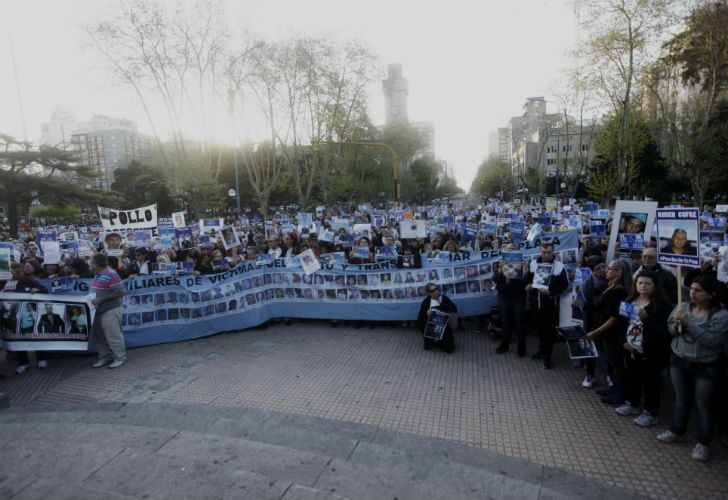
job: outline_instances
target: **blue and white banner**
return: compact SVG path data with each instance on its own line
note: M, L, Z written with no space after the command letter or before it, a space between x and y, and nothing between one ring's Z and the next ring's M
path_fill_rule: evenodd
M412 320L417 317L421 301L426 297L425 284L431 281L441 286L442 293L455 301L460 316L470 316L488 313L497 302L492 276L493 266L500 258L500 250L451 253L446 260L438 259L431 262L423 255L423 267L419 269L400 269L391 261L366 264L323 262L320 270L308 275L290 260L280 259L265 263L245 262L226 272L210 275L192 276L166 275L138 276L125 281L123 325L127 347L134 347L190 339L257 326L270 319L279 317L302 318L396 321ZM555 250L569 261L574 260L578 246L578 232L573 230L545 235L520 245L526 258L538 256L540 242L554 242ZM71 291L51 295L61 303L67 295L87 295L89 280L76 280ZM11 294L0 294L0 300L15 300Z

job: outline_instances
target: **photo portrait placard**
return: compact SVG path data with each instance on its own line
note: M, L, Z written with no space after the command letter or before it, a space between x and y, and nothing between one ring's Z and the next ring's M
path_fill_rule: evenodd
M658 209L656 214L658 238L658 263L664 264L693 267L700 267L700 258L698 254L700 236L699 227L699 212L697 208L681 208L677 209Z
M649 242L652 232L652 228L654 224L655 212L658 206L658 202L636 201L630 201L618 200L615 207L608 248L608 255L611 259L615 255L615 251L620 234L641 234L643 243ZM630 249L624 249L620 247L620 255L627 257L631 251ZM627 240L633 240L628 237Z

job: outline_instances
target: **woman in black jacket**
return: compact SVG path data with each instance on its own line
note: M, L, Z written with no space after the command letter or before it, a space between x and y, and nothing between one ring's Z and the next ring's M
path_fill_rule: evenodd
M633 421L639 426L648 427L656 424L662 386L662 371L667 362L670 351L670 337L667 327L667 323L672 307L665 298L659 285L657 275L650 271L641 271L637 274L632 293L626 301L634 306L634 315L627 319L625 349L628 353L626 357L627 369L626 402L615 411L622 416L637 415L643 389L645 402L644 411Z
M451 314L450 320L447 325L441 341L437 342L444 351L451 354L455 349L453 331L451 325L458 307L446 296L440 295L439 288L436 284L430 282L424 287L428 295L421 304L417 322L418 327L421 332L424 332L430 314L433 309L446 313ZM435 340L428 338L424 338L424 349L429 351L435 344Z

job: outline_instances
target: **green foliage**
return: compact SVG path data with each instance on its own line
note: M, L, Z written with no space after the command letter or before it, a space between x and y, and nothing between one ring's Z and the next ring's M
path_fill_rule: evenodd
M81 211L78 207L71 205L43 205L41 206L36 206L30 207L29 215L34 218L65 218L63 217L72 218L81 216Z
M162 173L161 169L133 161L128 167L115 170L114 175L115 180L111 188L123 197L123 204L120 208L131 209L156 203L160 214L170 214L176 207Z
M706 103L705 120L709 119L715 99L719 91L728 85L728 5L724 0L698 5L685 20L685 29L673 37L665 46L667 50L666 60L680 68L683 83L701 86L702 90L707 94L708 99Z
M410 164L407 175L407 181L405 199L431 200L435 197L440 179L442 167L435 159L428 157L423 157L415 160Z
M610 118L596 144L596 152L588 178L587 189L590 195L605 202L617 195L630 196L654 196L656 191L668 175L656 142L652 136L646 122L634 112L628 123L624 140L624 157L626 164L626 174L623 182L618 168L620 155L620 129L623 122L619 113Z
M502 191L508 193L512 192L512 178L510 168L507 164L501 163L494 158L490 158L481 164L471 185L470 192L476 194L485 194L492 197Z
M11 234L17 234L17 217L19 210L29 206L34 198L47 205L75 203L81 206L93 206L113 202L114 195L89 188L96 175L90 168L76 165L73 153L55 148L35 148L30 145L7 135L0 134L0 173L0 189L7 203Z

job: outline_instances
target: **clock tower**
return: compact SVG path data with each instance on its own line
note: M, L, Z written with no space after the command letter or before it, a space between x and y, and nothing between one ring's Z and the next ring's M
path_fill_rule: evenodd
M407 103L408 91L408 81L402 77L402 69L401 64L388 64L388 78L382 81L382 87L385 98L385 125L399 120L408 121Z

